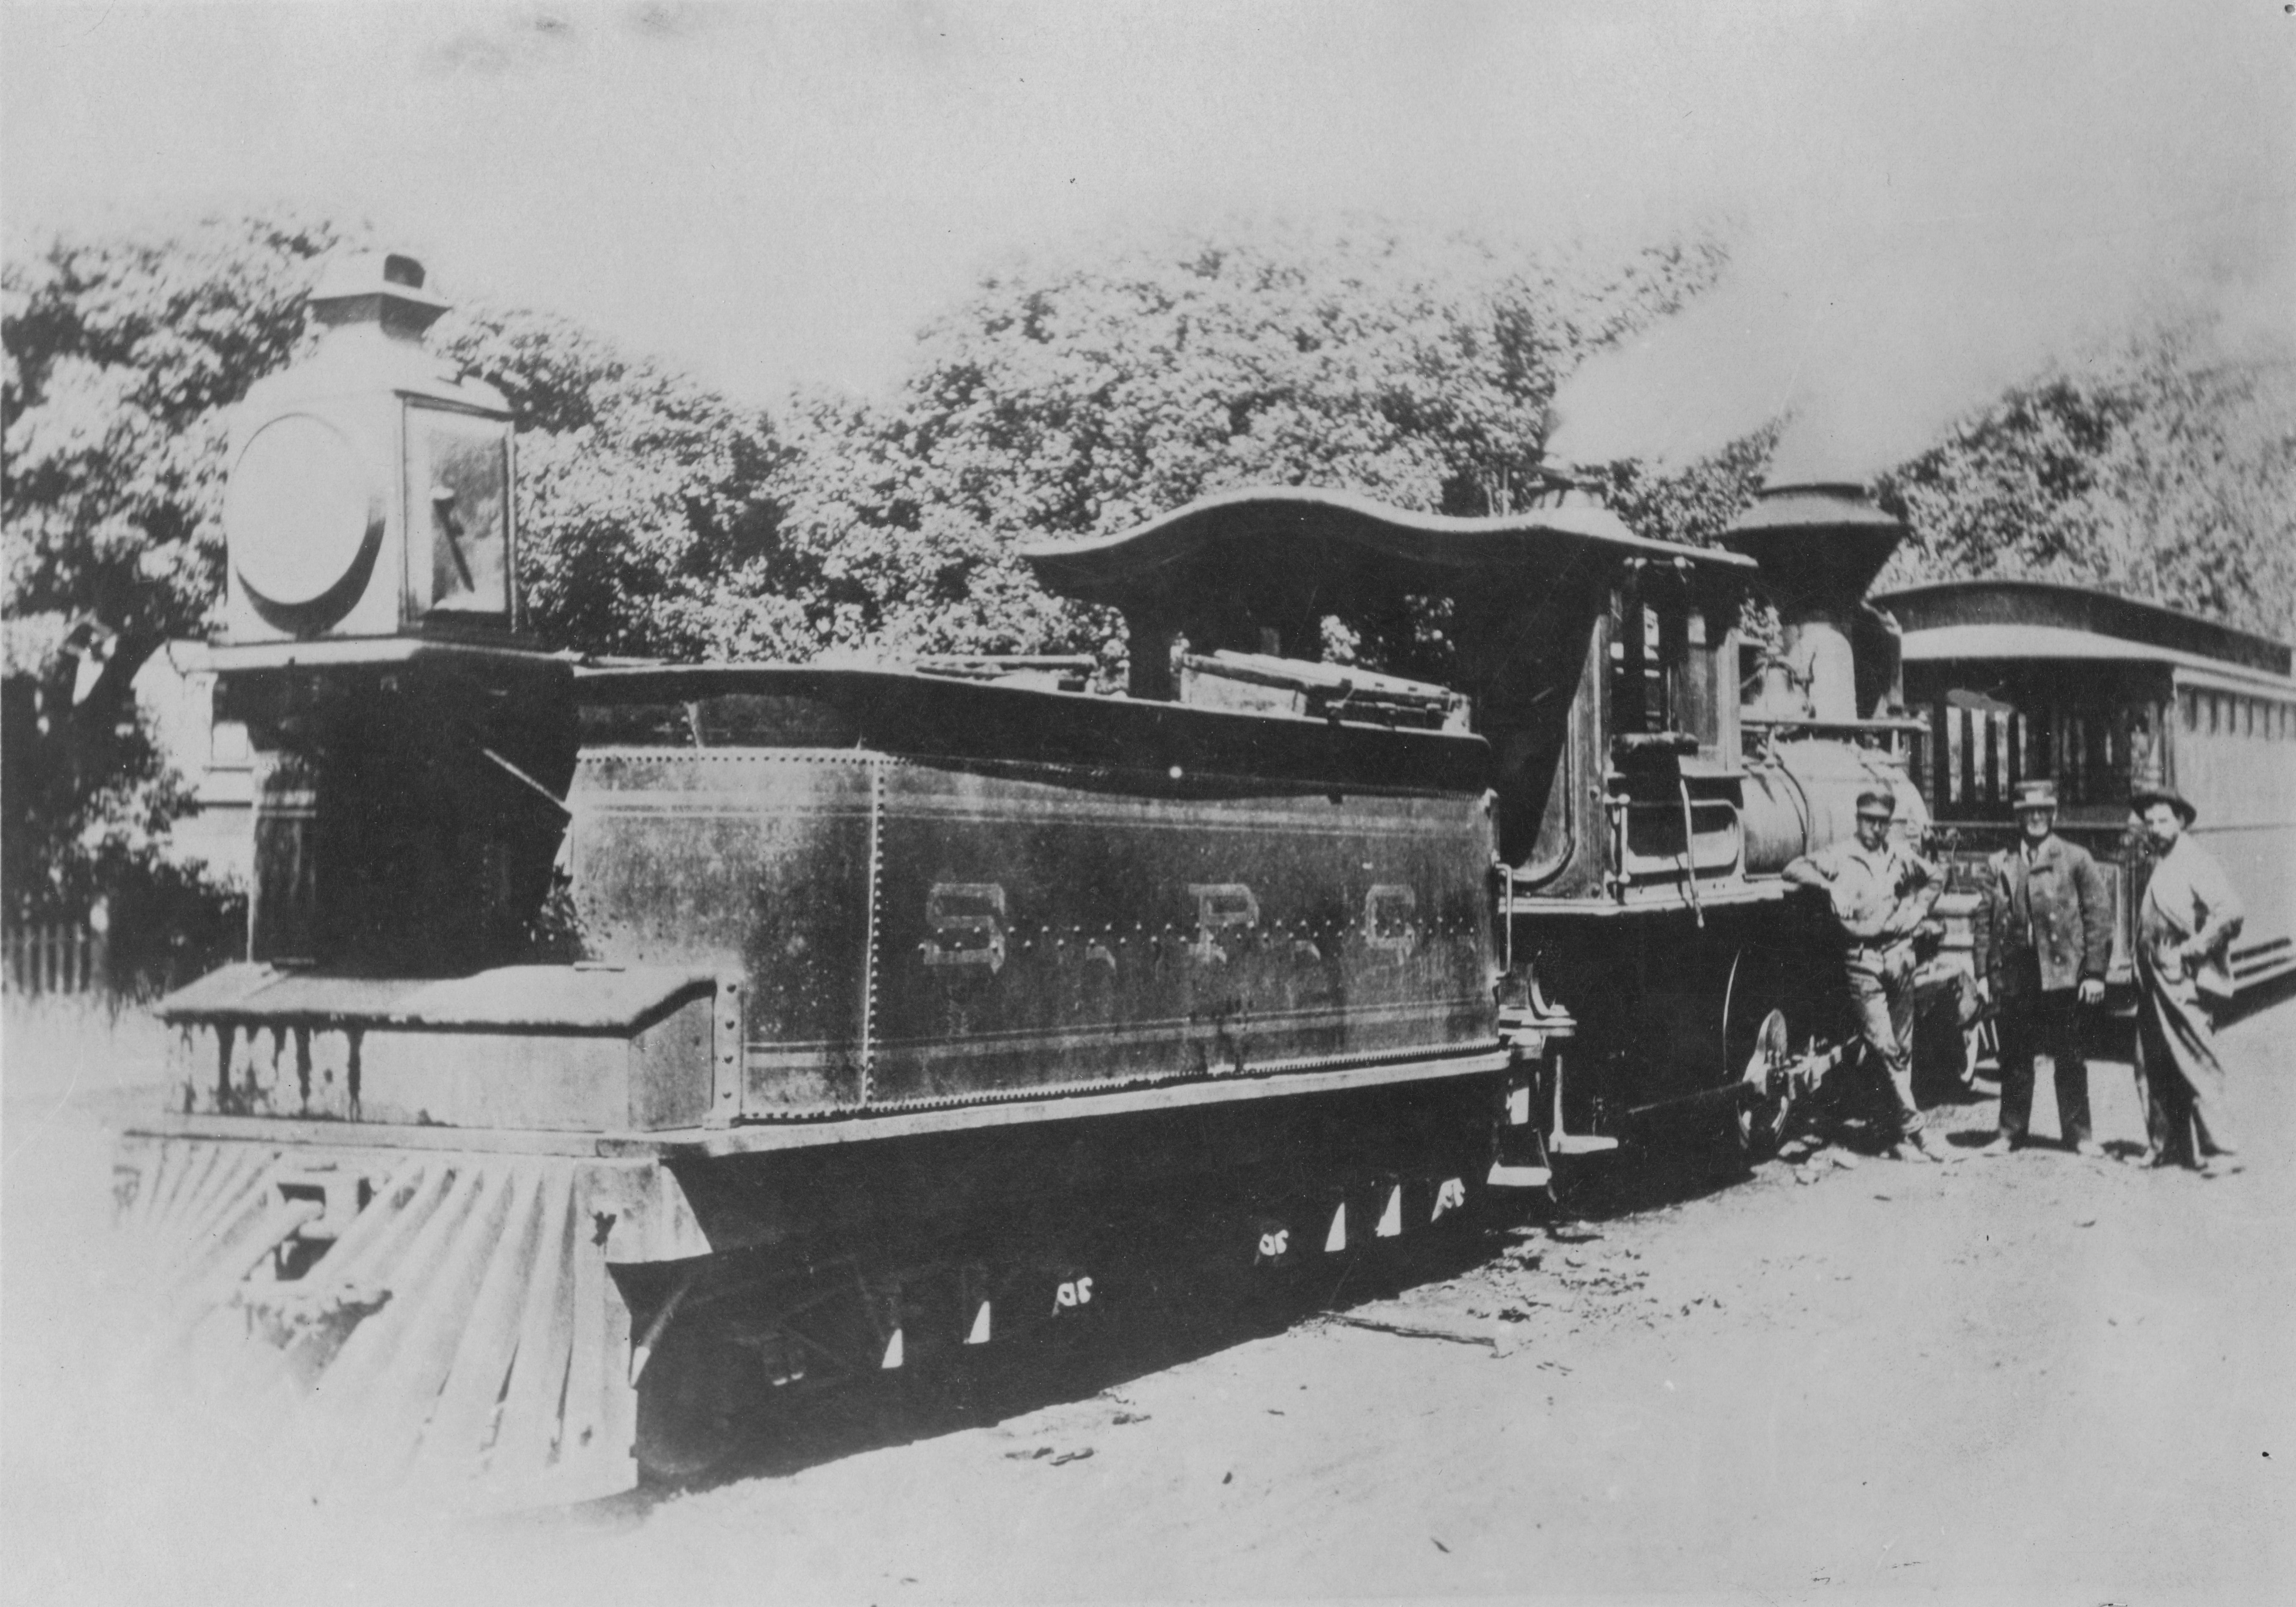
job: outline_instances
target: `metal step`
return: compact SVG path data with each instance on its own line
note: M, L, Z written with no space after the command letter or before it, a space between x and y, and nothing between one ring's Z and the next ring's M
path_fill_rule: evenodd
M1554 1133L1546 1136L1545 1144L1550 1154L1563 1155L1585 1155L1611 1152L1620 1147L1620 1140L1613 1136Z

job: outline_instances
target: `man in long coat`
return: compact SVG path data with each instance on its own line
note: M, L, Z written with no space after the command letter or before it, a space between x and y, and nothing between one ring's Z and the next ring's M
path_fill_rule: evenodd
M2190 802L2169 788L2140 789L2132 798L2155 858L2136 918L2136 965L2140 987L2138 1079L2144 1095L2152 1165L2181 1164L2209 1171L2213 1162L2235 1170L2225 1073L2214 1045L2214 1013L2233 997L2228 945L2243 926L2244 911L2220 865L2188 835L2197 812Z
M2002 1154L2027 1142L2038 1051L2052 1060L2061 1137L2065 1145L2090 1157L2103 1153L2093 1138L2087 1063L2082 1052L2082 1008L2101 1003L2110 953L2113 899L2105 874L2087 850L2055 833L2056 791L2049 780L2020 783L2015 801L2021 840L1991 859L1992 881L1976 925L1979 967L1997 1013L2002 1089L1997 1137L1981 1153Z

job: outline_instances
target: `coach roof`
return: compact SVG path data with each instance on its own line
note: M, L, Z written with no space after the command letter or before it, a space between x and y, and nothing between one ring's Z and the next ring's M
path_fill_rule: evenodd
M2284 678L2292 672L2292 650L2286 644L2168 607L2087 587L2027 579L1986 578L1927 584L1878 594L1871 600L1894 615L1905 631L1907 660L2082 658L2157 660L2216 668L2240 666Z

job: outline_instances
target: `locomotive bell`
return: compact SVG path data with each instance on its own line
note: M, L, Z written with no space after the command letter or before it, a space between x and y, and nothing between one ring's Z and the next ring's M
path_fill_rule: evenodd
M227 641L248 644L316 638L507 635L515 626L512 418L495 388L460 377L422 349L422 335L448 305L425 288L422 265L407 255L339 258L325 269L309 303L324 332L311 357L251 387L234 422L225 512L228 567Z
M1781 618L1785 663L1807 686L1807 717L1824 722L1850 722L1860 717L1853 639L1866 590L1906 532L1904 524L1874 506L1863 487L1839 482L1765 485L1754 504L1724 532L1722 545L1756 561Z

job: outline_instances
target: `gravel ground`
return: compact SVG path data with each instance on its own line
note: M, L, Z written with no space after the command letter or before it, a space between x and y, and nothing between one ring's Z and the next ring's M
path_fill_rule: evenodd
M1373 1271L1273 1320L1169 1324L958 1414L865 1414L757 1451L747 1470L703 1490L644 1493L574 1512L449 1525L324 1517L268 1502L211 1426L127 1422L83 1364L96 1341L110 1127L146 1080L134 1029L91 1070L11 1024L4 1128L4 1479L8 1597L28 1601L870 1601L1664 1595L1800 1601L1882 1595L2023 1602L2259 1601L2295 1596L2296 1256L2291 1249L2296 1004L2251 1013L2226 1037L2249 1166L2215 1180L2048 1149L1946 1167L1825 1149L1730 1186L1669 1195L1632 1181L1574 1218L1528 1224L1455 1254ZM2100 1138L2130 1151L2143 1136L2126 1064L2098 1062L2092 1073ZM1966 1150L1988 1136L1995 1107L1976 1099L1947 1108L1948 1128ZM2054 1131L2045 1075L2036 1131Z

